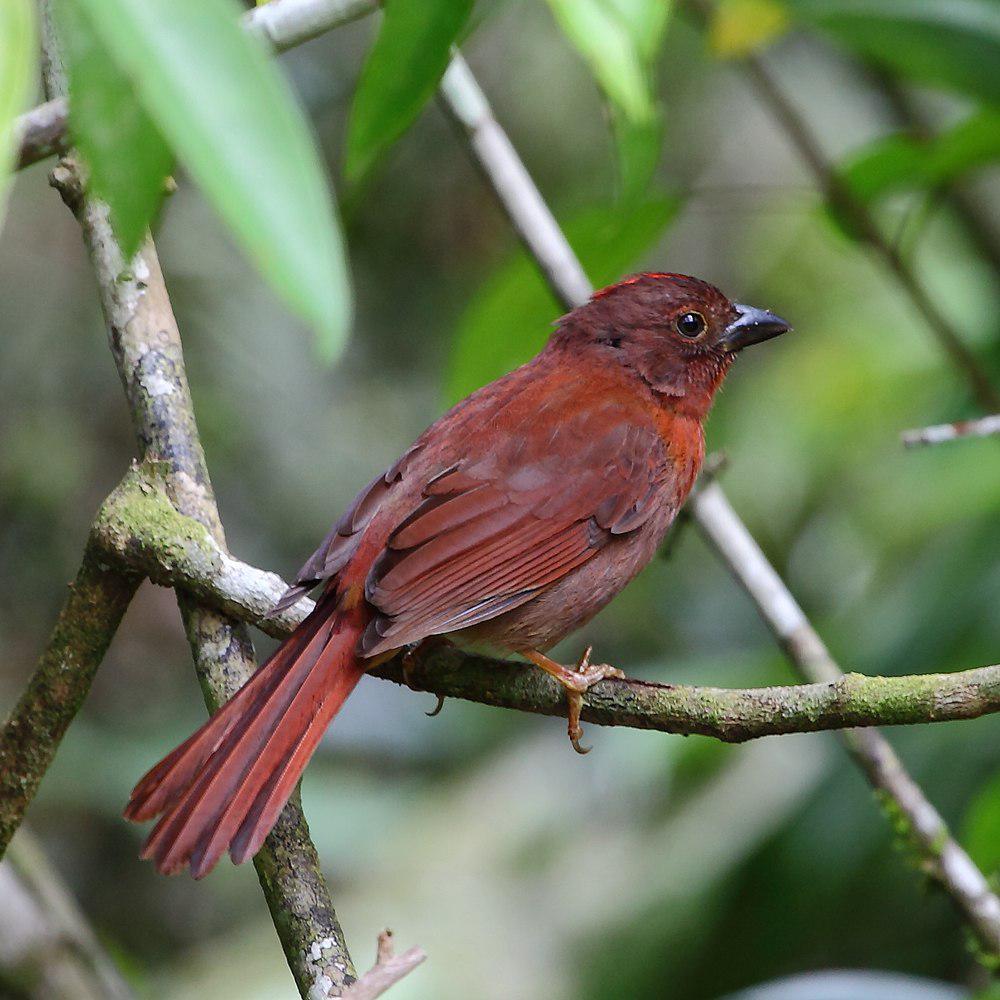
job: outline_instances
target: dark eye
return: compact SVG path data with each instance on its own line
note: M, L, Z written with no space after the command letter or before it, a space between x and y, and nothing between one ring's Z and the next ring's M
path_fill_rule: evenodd
M678 332L683 336L689 338L696 338L705 330L706 322L702 314L692 311L682 314L676 321L675 326Z

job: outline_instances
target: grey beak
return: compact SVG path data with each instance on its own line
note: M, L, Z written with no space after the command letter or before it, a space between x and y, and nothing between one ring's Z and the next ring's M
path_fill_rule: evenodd
M737 352L748 346L762 342L792 330L788 322L769 311L738 303L733 303L739 314L738 318L727 327L720 344L726 351Z

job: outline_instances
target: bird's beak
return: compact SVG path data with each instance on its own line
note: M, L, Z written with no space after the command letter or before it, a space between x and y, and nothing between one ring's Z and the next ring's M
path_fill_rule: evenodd
M726 328L720 344L726 351L735 353L748 346L765 341L791 330L791 326L772 312L737 303L733 303L739 314L738 318Z

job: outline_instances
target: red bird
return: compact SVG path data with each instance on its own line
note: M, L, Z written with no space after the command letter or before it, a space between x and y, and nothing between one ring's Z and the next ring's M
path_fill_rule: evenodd
M163 813L141 852L167 874L189 867L196 878L207 873L227 849L236 864L257 853L328 725L366 670L397 652L442 633L522 654L567 688L570 739L579 752L581 698L593 682L620 672L583 658L574 670L553 662L543 652L593 617L648 563L695 482L704 456L703 420L738 350L788 331L788 323L771 313L731 302L716 288L690 276L654 273L637 275L596 293L589 302L564 316L544 349L532 361L470 395L428 428L395 464L363 489L273 610L285 609L318 584L324 585L316 607L251 680L196 733L151 770L135 788L124 815L139 822Z

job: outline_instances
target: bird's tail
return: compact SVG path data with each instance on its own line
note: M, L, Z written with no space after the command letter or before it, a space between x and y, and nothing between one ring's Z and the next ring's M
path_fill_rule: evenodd
M130 820L143 821L163 813L142 849L142 858L153 859L161 873L175 873L188 864L195 879L207 874L227 849L237 865L258 852L328 725L366 670L354 650L365 623L356 609L342 611L331 608L332 596L320 601L313 613L261 668L206 724L155 766L138 783L123 814Z

